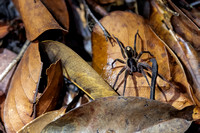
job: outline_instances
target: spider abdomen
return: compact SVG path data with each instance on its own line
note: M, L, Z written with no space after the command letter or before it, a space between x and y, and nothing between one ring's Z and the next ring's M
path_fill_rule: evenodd
M129 58L127 61L127 65L130 69L131 75L133 72L137 72L137 63L134 58Z

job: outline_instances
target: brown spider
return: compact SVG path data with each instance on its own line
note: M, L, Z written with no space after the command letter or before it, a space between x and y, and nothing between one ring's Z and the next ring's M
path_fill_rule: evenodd
M114 88L121 73L122 74L125 70L124 84L123 95L123 97L125 93L126 83L128 75L133 75L134 72L137 72L142 73L142 74L145 78L148 84L151 89L150 97L151 99L155 99L155 86L156 80L158 73L158 67L157 62L155 58L151 58L150 60L152 63L152 68L148 63L144 62L138 62L138 61L142 55L142 54L146 53L153 57L153 55L148 51L142 51L138 54L136 50L136 40L138 35L141 39L137 29L137 33L135 35L134 46L134 50L132 47L128 46L124 47L123 43L118 40L118 38L113 35L113 36L117 41L121 50L121 53L123 57L126 61L119 59L115 59L112 63L112 67L113 69L113 64L118 61L119 62L123 64L126 64L120 71L117 76L115 81L113 85L113 89ZM144 69L152 71L152 74L151 79L152 77L151 83L151 87L144 70ZM118 88L114 91L116 91L120 88Z

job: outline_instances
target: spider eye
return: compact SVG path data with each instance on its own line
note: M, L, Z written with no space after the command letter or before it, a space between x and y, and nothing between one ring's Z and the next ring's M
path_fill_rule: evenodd
M127 47L127 51L130 51L130 47Z
M128 46L125 48L126 52L126 53L128 57L132 57L133 55L133 49L129 46Z
M129 46L127 46L126 49L127 51L131 51L132 48Z

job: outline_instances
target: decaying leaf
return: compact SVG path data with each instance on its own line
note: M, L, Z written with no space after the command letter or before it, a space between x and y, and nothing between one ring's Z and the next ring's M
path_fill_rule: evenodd
M45 89L43 93L38 100L38 103L36 105L36 110L37 116L38 116L42 114L55 108L60 95L61 89L63 85L62 65L60 60L58 60L55 64L51 64L49 68L48 67L46 74L47 72L48 80L47 87Z
M188 20L189 18L190 23L189 21L190 25L192 21L193 25L195 25L196 28L199 28L200 26L200 21L199 23L200 17L199 11L198 4L195 6L193 5L193 6L188 4L187 2L183 0L184 1L174 1L168 0L168 2L176 12L180 14L182 16L188 17L186 19ZM195 2L194 0L194 3L191 0L191 3L189 4L193 4L192 3L194 4ZM182 3L182 7L181 5Z
M134 133L170 133L168 132L173 133L182 133L186 131L189 127L191 125L191 121L186 121L188 120L177 118L176 118L166 121L163 122L152 126L148 128L144 129L140 131Z
M181 62L186 70L188 81L192 87L188 92L190 92L190 94L195 101L195 102L199 107L200 105L200 88L200 81L199 77L200 77L199 69L200 59L198 55L196 50L193 48L197 46L192 47L192 45L183 39L174 32L170 20L172 16L171 12L170 12L160 5L154 1L150 1L153 8L152 13L150 17L150 24L152 28L155 32L176 54L179 58ZM180 30L182 26L182 30L184 30L183 24L181 23L189 23L191 26L190 22L185 19L185 20L181 22L180 20L175 23L178 23L180 27L179 26ZM194 30L190 31L186 30L187 34L184 36L192 36ZM173 17L174 19L173 21L178 19L179 18L175 19L176 17Z
M117 95L113 89L94 71L88 63L87 63L78 55L69 48L63 44L55 41L43 41L41 45L48 55L49 59L53 62L58 59L61 59L63 68L63 70L64 74L67 78L68 76L80 86L85 90L83 90L90 98L94 99L102 97L112 96Z
M38 85L41 71L42 67L42 62L40 61L40 57L38 49L38 45L32 43L27 50L24 55L19 65L18 66L16 71L12 79L8 93L4 106L4 117L5 127L7 132L15 132L25 125L25 123L31 122L30 121L34 118L30 117L33 110L33 102L34 92L36 89Z
M9 32L8 28L10 27L8 25L2 26L0 24L0 39L1 39L6 36Z
M102 25L107 29L110 34L116 37L123 43L125 47L130 45L133 49L134 43L135 35L138 29L140 37L137 38L136 45L137 52L139 53L142 51L149 51L153 54L157 61L158 65L158 73L164 77L175 86L170 85L158 77L157 80L157 85L155 95L155 99L160 101L167 102L171 104L178 109L181 109L185 107L193 104L187 92L189 93L190 86L189 85L183 69L176 56L169 53L163 41L160 40L154 33L141 16L127 12L117 11L111 13L105 17L101 20ZM111 85L113 85L117 75L121 69L124 64L116 62L113 70L111 65L114 60L118 58L124 60L121 53L119 45L116 42L114 46L105 40L102 30L96 25L94 29L92 34L93 54L93 68ZM135 72L132 77L129 75L127 80L125 96L137 96L149 98L150 96L150 88L144 76L140 73ZM124 78L124 73L122 73L119 78L116 86L120 86L118 92L122 95ZM147 54L143 54L139 62L146 61L151 57ZM148 80L151 81L150 77Z
M170 105L157 101L139 97L109 97L105 98L101 98L84 105L69 112L64 115L60 118L53 122L47 125L42 131L43 133L52 132L66 132L73 133L77 132L88 133L93 133L97 132L101 133L110 132L130 133L143 130L144 129L153 126L152 132L157 131L159 127L153 125L155 125L164 122L165 126L170 126L172 119L177 118L177 123L174 123L174 129L178 131L180 130L179 126L182 119L186 119L188 121L192 120L192 114L193 106L188 107L180 111L176 109ZM182 125L186 127L184 129L190 126L190 122L186 122ZM169 133L171 128L170 127L168 131Z
M68 30L69 28L69 16L66 4L64 0L58 0L54 1L50 0L41 0L41 1L53 15L55 17L56 21L58 21L61 26Z
M65 108L61 108L60 110L57 110L45 113L46 114L43 114L32 121L26 125L21 129L17 132L20 133L28 133L26 132L34 133L40 133L45 126L51 122L55 120L61 116L65 113Z
M32 41L33 40L35 39L44 32L48 30L54 29L58 29L66 31L69 29L63 29L59 24L54 18L53 16L43 4L40 0L32 0L28 1L24 0L14 0L14 3L20 13L21 16L25 26L27 38ZM61 8L64 10L66 9L66 5L64 4L63 3ZM68 27L68 25L69 21L65 19L68 22L65 22L64 26ZM68 14L65 14L66 15L65 18L67 17ZM50 9L54 10L53 8ZM68 11L64 12L66 13ZM59 17L58 17L59 19L61 18ZM61 22L63 22L62 19ZM59 0L61 1L63 0Z
M172 25L175 32L180 35L183 39L187 41L193 46L195 50L199 52L200 48L199 40L200 38L200 31L199 29L200 25L198 21L199 21L200 17L196 16L191 12L195 12L199 13L193 8L190 12L182 8L179 9L174 3L169 0L169 3L173 8L179 15L173 15L166 11L165 10L165 14L169 14L165 16L168 16L169 18L167 19L171 19L171 25ZM164 10L159 7L157 10ZM154 9L155 7L157 5L154 5ZM195 19L192 18L194 17ZM166 20L166 17L165 18Z
M32 42L26 51L17 68L12 79L7 96L5 101L4 108L4 117L5 127L7 132L16 132L26 124L33 120L33 115L32 115L34 108L33 104L34 105L35 94L38 90L39 84L43 63L41 62L40 55L37 43L33 43ZM62 83L62 70L58 70L61 69L60 62L59 60L56 64L51 65L47 73L48 75L48 83L46 89L44 93L41 97L41 102L39 98L38 100L38 104L37 105L38 111L37 115L42 115L38 113L44 113L46 111L52 110L52 108L55 108L56 99L57 99L59 91L60 87L61 87L60 83ZM50 102L55 102L54 105ZM51 94L47 95L50 91ZM52 98L56 98L53 101ZM42 105L41 106L42 103L46 103ZM54 91L51 90L54 89ZM51 82L54 81L53 83Z

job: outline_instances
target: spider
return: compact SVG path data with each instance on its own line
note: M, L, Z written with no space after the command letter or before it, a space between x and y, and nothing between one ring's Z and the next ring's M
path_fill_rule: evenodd
M121 50L121 53L123 57L126 61L119 59L115 59L112 63L112 69L115 62L116 63L117 61L123 64L126 64L119 72L117 75L116 79L113 85L113 88L115 88L115 86L120 75L125 71L124 82L123 97L125 93L126 83L128 75L132 75L136 72L142 73L142 74L145 78L150 88L151 88L150 99L155 99L155 86L156 80L158 73L158 66L155 58L152 58L150 60L152 63L152 68L148 63L144 62L139 62L140 57L145 53L149 54L152 57L154 56L148 51L142 51L138 54L136 50L136 40L138 35L141 38L138 32L139 31L138 29L135 35L134 46L134 48L133 48L129 46L124 47L123 43L118 40L118 38L113 35L114 38L116 39L119 46ZM145 72L144 69L152 71L152 74L151 87ZM118 88L114 91L116 91L120 88Z

